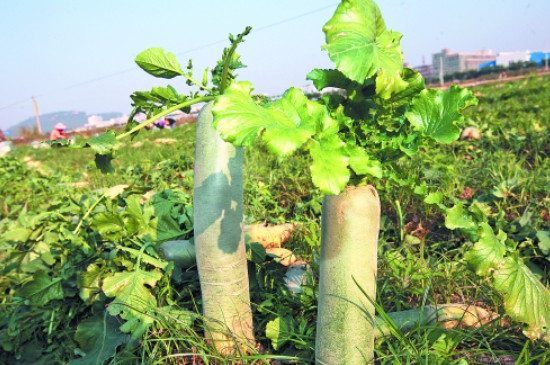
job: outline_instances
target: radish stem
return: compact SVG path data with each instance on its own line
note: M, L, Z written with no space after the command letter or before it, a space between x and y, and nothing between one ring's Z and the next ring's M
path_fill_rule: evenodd
M374 319L374 306L366 295L375 299L377 263L377 246L380 216L380 202L375 188L369 185L358 187L348 186L341 194L334 196L325 196L323 204L318 316L316 342L316 362L320 364L361 364L373 362L375 324Z
M206 320L206 338L212 341L220 353L228 355L247 347L253 341L252 320L245 244L242 231L243 209L243 148L237 148L221 139L218 133L212 126L212 102L203 107L197 122L197 129L194 184L194 225L196 260L200 279L204 315Z

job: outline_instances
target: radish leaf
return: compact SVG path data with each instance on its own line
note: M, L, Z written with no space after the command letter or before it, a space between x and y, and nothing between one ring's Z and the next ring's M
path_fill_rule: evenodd
M506 252L506 247L498 237L494 233L492 228L486 223L484 222L480 224L481 228L480 239L474 246L474 248L465 253L465 259L469 265L473 268L477 275L487 276L491 270L495 270L502 261ZM501 238L505 239L505 236Z
M330 58L341 72L352 80L363 83L365 79L378 74L376 92L383 97L389 97L391 93L405 87L406 83L401 79L400 75L403 68L403 58L399 42L401 37L400 33L387 30L378 6L372 1L347 0L342 2L338 7L334 15L324 26L327 44L323 48L327 50Z
M445 217L445 226L449 229L453 230L459 228L474 228L475 224L474 223L466 212L464 212L464 208L462 204L456 204L453 208L447 209Z
M64 299L64 295L62 287L62 277L57 277L52 279L45 271L40 270L35 273L32 281L25 284L17 291L17 295L30 301L32 304L42 306L55 299Z
M313 183L325 194L332 195L336 195L343 191L349 181L350 175L349 169L347 168L349 160L345 150L345 144L339 139L337 135L330 135L320 140L310 143L310 153L313 160L310 168Z
M214 106L213 111L215 118L214 124L223 139L239 146L252 144L257 137L262 135L262 139L269 151L281 156L289 155L306 142L315 131L317 123L323 118L329 117L323 107L308 100L300 89L293 88L288 90L281 99L268 105L264 108L255 103L250 95L252 89L250 83L241 82L231 84L224 94L218 98Z
M532 339L543 338L548 342L550 339L550 291L540 282L526 265L518 258L507 257L502 264L494 274L494 287L504 297L504 306L508 314L516 320L528 324L528 328L524 331L525 335Z
M156 299L145 286L145 284L153 288L163 275L156 271L151 272L142 270L138 268L131 272L119 272L105 279L102 287L106 296L111 297L115 297L114 301L107 307L110 314L115 316L120 315L120 317L127 321L120 327L123 332L131 332L133 338L139 338L154 320L147 313L157 307Z
M423 90L413 101L412 106L412 110L405 114L411 124L426 135L441 143L449 143L458 139L461 130L456 125L464 120L464 116L459 112L463 109L469 106L477 104L477 99L473 96L469 90L454 85L449 90L445 91L430 89Z
M165 53L163 48L150 48L136 55L135 61L144 71L156 77L171 79L172 78L184 74L182 69L174 54L169 52Z
M128 336L120 333L118 329L118 322L116 318L111 316L105 312L101 315L96 315L90 318L83 320L78 326L75 335L75 339L79 344L81 349L87 353L85 357L73 359L68 363L71 365L102 364L111 357L115 355L116 348L128 340Z

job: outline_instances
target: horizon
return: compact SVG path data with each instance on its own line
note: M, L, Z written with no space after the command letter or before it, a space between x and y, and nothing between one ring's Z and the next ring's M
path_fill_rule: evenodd
M0 4L0 32L18 36L7 37L0 77L2 84L0 91L0 128L6 129L34 116L31 96L35 97L41 114L63 111L83 111L88 115L113 112L127 114L131 111L130 93L170 84L183 94L188 91L183 78L167 80L154 78L143 71L134 63L135 55L150 47L163 47L166 51L174 53L183 67L192 57L195 74L201 74L205 67L213 67L224 47L228 46L227 35L240 33L248 24L254 29L237 51L247 68L238 71L239 79L251 81L259 94L278 95L291 86L303 87L312 84L304 78L312 68L333 68L326 52L321 50L324 40L323 25L331 17L339 1L304 0L300 2L281 1L265 3L238 1L231 3L212 1L206 4L187 4L171 0L163 0L153 5L148 2L124 0L114 3L101 0L91 3L70 3L60 0L44 3L34 1L31 7L19 2ZM550 2L542 0L487 0L483 2L465 0L458 4L426 0L421 3L410 0L388 0L377 2L387 27L403 34L401 42L405 63L413 67L432 63L431 56L448 47L452 53L471 53L483 50L495 53L518 51L547 51L550 47L550 24L544 15L550 13Z

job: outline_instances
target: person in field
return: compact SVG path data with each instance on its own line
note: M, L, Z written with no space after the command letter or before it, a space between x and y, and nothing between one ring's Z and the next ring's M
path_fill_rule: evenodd
M62 123L57 123L52 131L50 135L50 140L53 140L66 139L67 137L64 132L67 127Z
M158 120L154 122L154 126L159 129L164 129L166 127L166 123L165 119L161 119L159 120Z
M176 125L176 120L172 118L165 118L166 128L171 129L175 127Z

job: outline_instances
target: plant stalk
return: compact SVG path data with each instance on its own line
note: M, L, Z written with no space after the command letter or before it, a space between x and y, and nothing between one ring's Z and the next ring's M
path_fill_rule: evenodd
M369 185L360 187L348 186L341 194L334 196L325 196L323 203L318 316L316 340L316 364L364 364L373 362L375 330L374 307L371 301L375 299L376 289L377 257L377 246L380 218L380 201L375 188Z
M243 150L223 141L213 126L212 103L203 106L197 122L197 130L194 181L194 238L197 264L201 287L204 314L206 321L206 338L212 341L222 355L230 355L244 350L253 343L252 319L245 243L242 231L243 211Z
M150 118L144 122L136 126L130 130L126 132L116 136L116 140L120 140L144 128L156 120L173 112L191 105L203 102L209 102L215 98L212 96L203 96L205 97L200 97L190 100L188 100L172 107L166 109Z

